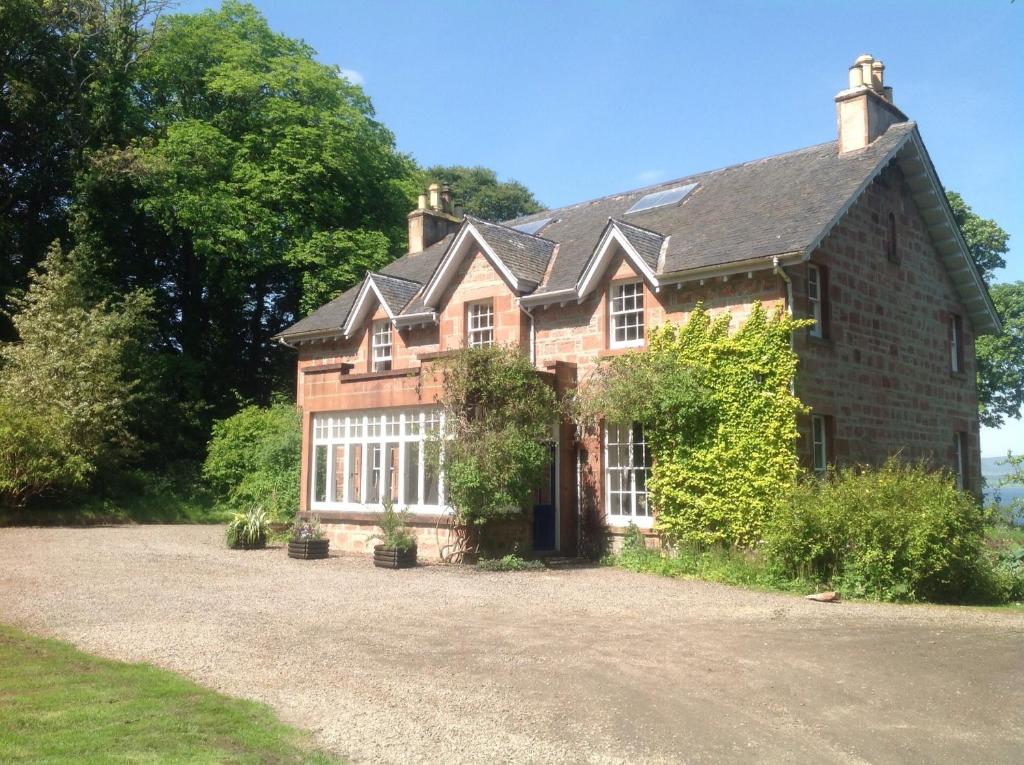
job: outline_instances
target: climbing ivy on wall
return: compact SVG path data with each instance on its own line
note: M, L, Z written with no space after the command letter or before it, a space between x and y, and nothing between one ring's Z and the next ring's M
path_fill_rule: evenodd
M700 303L683 325L667 324L652 331L647 352L625 354L603 367L581 398L584 420L602 410L606 421L639 421L644 425L648 446L654 458L648 486L651 502L657 513L656 529L667 542L750 546L760 540L764 523L787 498L798 477L796 415L806 410L791 389L798 362L790 342L792 332L809 324L806 320L795 320L784 311L769 313L756 302L748 319L736 332L729 334L730 314L712 318Z

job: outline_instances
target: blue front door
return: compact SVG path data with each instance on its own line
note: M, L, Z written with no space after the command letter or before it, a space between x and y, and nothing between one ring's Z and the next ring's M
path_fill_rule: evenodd
M534 494L533 517L533 548L535 552L554 552L557 547L557 538L556 529L557 523L556 500L556 473L555 444L551 443L549 447L549 456L548 465L545 469L538 487Z

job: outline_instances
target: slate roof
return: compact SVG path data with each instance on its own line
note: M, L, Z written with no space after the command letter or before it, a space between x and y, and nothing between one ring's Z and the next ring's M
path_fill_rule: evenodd
M466 220L473 224L501 260L518 278L538 284L541 282L556 243L548 238L524 233L502 224L497 224L467 215Z
M620 219L611 219L652 271L657 271L661 250L666 237L658 233L642 228Z
M421 282L382 273L370 273L372 278L392 314L398 315L408 305L410 301L420 290L422 286Z
M615 224L658 278L670 281L685 278L685 272L798 253L809 254L876 174L900 152L912 146L931 167L913 121L894 125L865 148L840 154L837 141L678 179L553 210L548 210L499 224L467 216L465 225L474 226L496 255L518 279L538 286L529 293L530 302L542 302L546 293L573 292L610 221ZM412 284L427 285L457 233L419 253L402 257L382 270L397 286L394 300L406 299L402 315L421 314L435 309L422 303L423 292L412 294ZM278 336L285 337L340 329L359 291L358 285ZM644 195L692 183L697 185L680 203L628 214L628 210ZM543 236L526 234L510 227L548 218L553 219L541 229ZM979 300L990 308L987 292Z
M535 292L540 293L573 287L591 256L609 218L670 237L662 273L670 273L804 250L888 155L916 128L914 122L895 125L865 149L840 155L837 141L709 172L692 175L651 186L517 219L508 224L512 226L551 216L557 219L543 228L544 237L559 242L558 256L548 280ZM690 183L699 184L681 203L627 215L626 211L645 195Z

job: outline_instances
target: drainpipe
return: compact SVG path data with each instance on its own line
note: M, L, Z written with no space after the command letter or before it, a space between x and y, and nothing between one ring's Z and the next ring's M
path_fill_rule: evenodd
M787 293L787 311L791 317L793 314L793 288L792 281L780 263L778 255L772 257L773 272L781 278L786 283Z
M517 298L517 302L520 308L529 318L530 323L529 336L529 359L531 364L536 366L535 333L535 320L531 309L523 304L521 298Z

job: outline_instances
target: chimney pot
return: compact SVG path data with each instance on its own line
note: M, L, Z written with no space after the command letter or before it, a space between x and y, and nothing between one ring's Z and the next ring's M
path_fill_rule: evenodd
M439 210L440 206L439 193L440 189L439 185L435 182L428 187L430 209L435 210Z
M840 153L856 150L869 145L886 131L891 124L907 121L905 115L892 105L892 89L884 84L884 64L869 54L862 54L855 61L849 72L849 89L840 92L836 97Z
M417 209L421 210L425 210L427 207L427 193L420 193L418 196Z
M876 60L872 65L872 79L871 84L874 89L879 92L882 92L884 88L884 64L880 61Z
M452 210L452 203L450 189L447 183L441 186L440 195L440 199L441 211L445 213L451 214Z
M863 78L861 66L855 64L849 68L849 88L854 89L863 86Z

